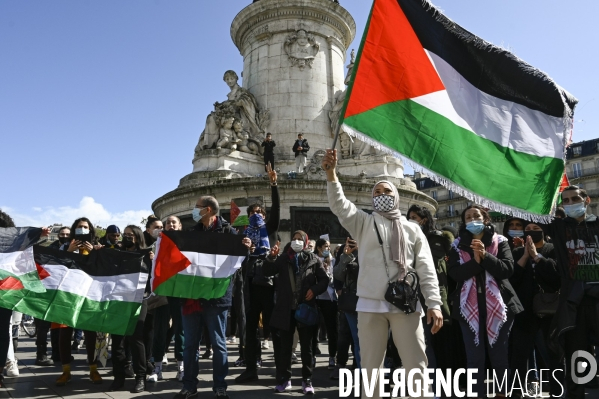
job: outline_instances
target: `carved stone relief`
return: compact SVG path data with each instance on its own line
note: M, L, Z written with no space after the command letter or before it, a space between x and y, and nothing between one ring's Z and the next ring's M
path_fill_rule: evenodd
M301 71L307 66L311 68L320 48L320 44L315 39L315 37L304 29L299 29L293 34L288 36L284 44L285 51L288 56L292 66L297 66Z

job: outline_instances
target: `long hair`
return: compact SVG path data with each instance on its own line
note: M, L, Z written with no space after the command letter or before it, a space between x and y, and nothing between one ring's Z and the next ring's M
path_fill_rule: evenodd
M425 220L425 224L421 225L422 231L426 234L430 233L429 232L437 229L432 215L428 208L424 207L414 204L408 210L407 215L409 218L410 213L414 213L421 219Z
M133 233L135 237L135 244L137 249L144 249L147 247L142 230L137 226L135 225L127 225L125 229L129 228Z
M483 222L486 226L491 224L491 219L486 209L481 206L482 205L473 204L466 207L461 214L461 224L459 230L461 232L466 230L465 215L466 211L470 209L478 209L481 213L483 217Z
M13 219L6 213L1 210L0 211L0 227L4 228L15 227L15 225Z
M326 239L318 238L320 239L316 240L315 246L315 250L317 253L318 255L319 250L317 249L324 246L330 241L324 240Z
M69 240L74 240L75 238L75 231L77 227L78 224L83 221L88 223L91 239L91 244L94 244L96 239L96 234L95 229L92 223L89 219L85 217L82 217L75 220L71 227L69 236Z

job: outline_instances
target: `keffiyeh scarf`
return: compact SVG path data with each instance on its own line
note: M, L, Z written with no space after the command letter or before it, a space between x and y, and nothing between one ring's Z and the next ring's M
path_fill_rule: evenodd
M501 296L499 287L496 281L489 272L485 272L485 280L486 290L485 294L486 302L486 330L489 344L492 348L498 337L500 329L507 319L507 308ZM476 276L464 281L460 294L460 313L464 318L475 335L475 345L479 345L480 325L477 292L477 285ZM494 234L491 246L487 247L485 251L497 257L499 242L505 241L505 237ZM458 248L460 238L457 238L452 245L458 251L461 265L471 260L471 254Z
M268 234L264 220L261 214L256 213L249 217L249 225L243 233L251 240L255 247L255 251L252 255L256 256L266 254L270 249Z

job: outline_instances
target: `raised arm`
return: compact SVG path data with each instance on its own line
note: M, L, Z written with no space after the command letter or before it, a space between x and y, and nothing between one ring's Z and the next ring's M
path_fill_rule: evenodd
M277 173L272 169L271 164L267 165L267 169L269 176L271 187L271 191L272 205L269 218L266 224L266 228L269 235L276 233L278 231L280 223L280 201L277 183Z

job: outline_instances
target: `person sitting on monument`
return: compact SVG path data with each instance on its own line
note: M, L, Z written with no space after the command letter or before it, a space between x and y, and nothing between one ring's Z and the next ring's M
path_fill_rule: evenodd
M303 138L303 134L299 133L298 138L295 142L292 149L295 154L296 169L298 173L302 173L306 167L307 159L307 154L310 149L310 147L307 140Z
M261 145L264 149L264 159L265 171L268 165L274 170L275 169L274 156L274 148L276 144L272 137L271 133L267 133L265 139Z

